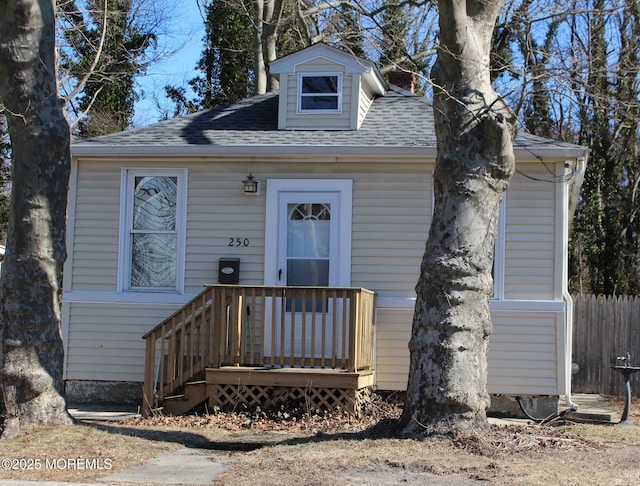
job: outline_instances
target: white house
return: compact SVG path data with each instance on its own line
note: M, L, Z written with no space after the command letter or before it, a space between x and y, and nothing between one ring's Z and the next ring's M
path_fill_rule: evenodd
M320 43L274 62L269 69L280 78L280 91L150 126L74 143L68 217L68 258L64 271L63 322L66 390L69 400L138 399L145 372L145 334L199 294L206 284L215 284L233 274L240 286L365 288L375 292L372 382L381 390L404 390L407 381L409 339L418 273L432 213L432 176L436 147L431 104L424 98L385 82L372 63ZM492 312L494 330L490 340L488 385L490 394L558 397L570 393L571 345L571 300L567 290L567 253L571 183L578 177L587 157L586 148L519 133L515 143L517 170L504 200L495 255ZM260 332L265 356L270 350L268 324ZM259 184L245 193L243 182Z

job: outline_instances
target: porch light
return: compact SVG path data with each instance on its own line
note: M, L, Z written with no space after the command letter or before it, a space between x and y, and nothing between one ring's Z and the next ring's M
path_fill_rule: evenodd
M253 195L257 195L259 192L259 181L255 180L253 176L249 174L246 179L242 181L245 194Z

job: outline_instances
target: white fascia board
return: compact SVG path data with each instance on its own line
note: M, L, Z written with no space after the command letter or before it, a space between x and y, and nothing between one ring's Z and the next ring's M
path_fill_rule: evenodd
M373 69L363 74L363 78L366 84L369 86L372 91L380 96L384 96L386 94L387 88L386 82L382 78L377 70Z
M588 153L588 149L581 146L569 146L563 147L534 148L520 147L514 147L514 152L517 159L524 159L539 158L543 159L560 158L579 158L586 157Z
M355 145L341 146L278 145L272 144L267 145L235 146L230 145L220 146L208 144L196 145L114 145L103 144L88 145L79 144L70 146L74 157L91 156L171 156L246 155L279 154L304 154L308 153L329 154L385 154L389 155L398 154L420 154L432 156L436 156L436 146L379 146L373 145L359 146ZM521 159L550 158L579 158L588 156L588 149L580 146L570 146L566 147L554 147L533 149L516 147L515 152L516 158Z
M269 67L272 74L294 73L297 66L301 64L306 63L318 58L325 58L331 62L344 65L350 72L365 72L375 68L374 64L367 60L361 59L340 50L327 45L319 43L283 57L277 59L271 62Z
M230 157L282 155L323 155L336 157L354 155L381 156L421 156L436 157L436 147L414 146L312 146L278 145L228 146L202 145L192 146L180 145L75 145L71 147L73 157L107 157L111 158L126 157L148 157L161 158L226 156ZM538 149L534 150L519 148L514 149L517 161L524 159L534 160L539 157L553 163L553 160L585 157L588 152L584 147L575 147Z
M345 155L414 155L435 156L435 147L417 147L403 146L399 147L389 146L306 146L284 145L227 146L221 147L210 145L192 146L160 145L156 146L114 145L84 146L83 145L72 146L72 154L74 158L89 157L108 157L112 158L125 157L160 157L223 156L239 157L244 156L295 155L315 154L336 156Z

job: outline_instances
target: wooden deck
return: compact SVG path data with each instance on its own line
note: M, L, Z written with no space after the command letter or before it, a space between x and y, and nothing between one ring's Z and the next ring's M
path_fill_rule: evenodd
M357 412L359 402L374 382L373 359L374 335L374 292L359 288L286 287L212 285L207 287L201 294L145 335L146 345L143 415L149 415L153 409L163 408L172 413L182 413L206 401L213 406L232 407L241 402L253 405L270 406L278 402L306 399L310 406L325 408L345 408Z
M219 368L209 368L205 370L205 380L186 384L185 394L165 398L163 404L163 412L172 415L181 414L205 402L211 407L223 410L238 410L240 405L251 407L259 406L264 410L284 404L304 403L305 409L341 409L357 415L362 402L367 399L370 389L374 383L374 371L349 372L342 370L307 368L275 368L226 366Z
M217 369L206 369L206 380L208 384L217 383L221 384L234 383L244 386L265 386L282 387L292 386L296 387L335 388L347 388L358 389L373 385L373 371L350 372L343 370L339 370L308 368L275 368L253 367L224 367Z

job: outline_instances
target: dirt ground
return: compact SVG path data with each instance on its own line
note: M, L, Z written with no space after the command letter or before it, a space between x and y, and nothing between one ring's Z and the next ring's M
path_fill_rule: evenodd
M212 461L224 462L229 468L212 484L225 485L404 485L441 484L470 485L474 484L555 485L617 485L640 484L640 400L634 400L631 419L636 426L573 423L559 420L547 427L532 423L493 427L487 435L451 440L419 441L395 438L388 433L401 410L397 404L380 402L365 416L359 419L340 414L311 415L299 410L258 411L229 413L207 413L186 417L155 417L147 420L133 419L122 422L97 422L85 421L77 426L37 428L25 436L0 443L0 479L45 480L89 482L142 463L163 453L185 447L206 450ZM66 462L59 468L45 467L62 458ZM68 467L71 459L90 468Z

